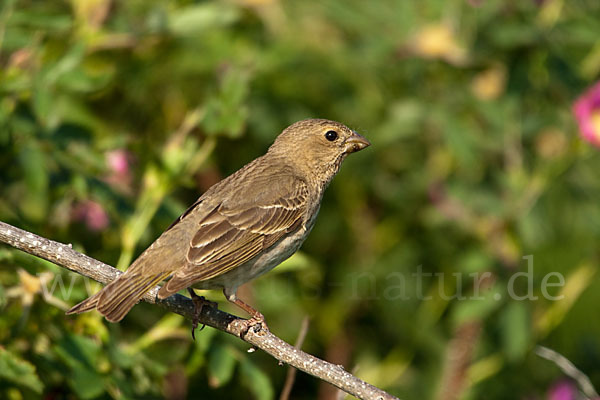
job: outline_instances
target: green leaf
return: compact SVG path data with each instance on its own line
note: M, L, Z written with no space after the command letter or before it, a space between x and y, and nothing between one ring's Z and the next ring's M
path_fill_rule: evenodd
M32 103L33 109L37 118L42 126L46 126L51 113L51 109L53 105L53 101L55 98L56 94L52 88L37 82L34 88Z
M96 365L100 354L100 345L96 342L86 337L70 334L62 339L55 348L56 353L74 370L83 366L88 367L92 367Z
M252 361L248 358L245 358L241 363L241 370L242 380L244 384L252 393L257 400L269 400L274 398L274 391L270 379L263 371L256 367Z
M104 392L104 381L102 376L95 369L98 364L101 348L98 343L86 337L78 336L73 334L64 337L55 347L55 351L64 361L70 367L71 371L67 378L72 389L80 398L87 399L95 397Z
M0 284L0 311L4 308L7 303L7 299L5 291L4 286Z
M483 320L488 316L502 304L502 295L497 285L484 293L474 294L463 301L457 302L452 316L454 324L457 325L470 321L477 320Z
M283 261L272 273L280 273L292 271L307 270L311 265L312 261L307 254L300 251L298 251L289 258Z
M215 343L211 349L209 355L208 366L209 384L213 387L220 387L229 382L233 374L236 361L233 353L229 348L224 346L225 345Z
M501 313L499 320L501 327L503 351L509 361L514 361L523 357L527 350L531 334L530 317L526 306L523 301L511 301L508 305Z
M124 351L124 349L113 342L115 341L110 341L108 347L108 353L111 361L116 365L121 368L125 369L129 369L133 367L139 360L137 356L130 353L131 352Z
M411 99L394 102L388 106L388 113L387 120L379 127L378 144L382 146L393 143L400 139L406 139L419 133L419 128L425 114L425 107L417 101Z
M217 332L217 329L204 329L200 332L196 331L196 338L194 342L195 346L191 356L188 361L185 368L187 375L191 375L195 373L201 367L205 364L208 352L210 347Z
M55 63L49 66L44 72L42 79L45 86L52 87L62 76L68 81L74 72L77 73L77 70L82 62L86 52L86 48L82 43L77 43L69 49L69 51L64 54L62 58Z
M219 93L209 99L206 105L206 114L202 124L208 134L224 134L232 138L240 136L249 113L248 108L244 105L248 92L248 82L249 78L247 72L241 70L236 68L229 68L220 83L220 88Z
M85 399L90 399L98 396L104 392L104 381L100 375L94 371L87 368L74 369L70 381L70 385L80 398Z
M23 213L29 218L36 220L40 220L46 217L47 213L48 185L49 185L48 172L46 162L46 157L44 153L37 142L31 141L24 146L19 155L19 160L25 176L25 182L28 192L28 196L24 197L19 205Z
M62 13L63 14L47 11L41 11L30 9L26 11L21 11L17 9L10 15L9 24L12 27L21 25L30 28L39 29L46 32L59 31L66 31L72 27L72 19L70 14Z
M238 9L228 4L217 2L205 3L188 7L175 11L171 16L169 20L169 28L174 34L184 36L193 36L198 33L211 29L227 26L235 22L239 17Z
M0 347L0 380L5 380L30 389L37 393L42 393L43 385L36 373L35 368L32 364L27 361L21 359L16 355Z

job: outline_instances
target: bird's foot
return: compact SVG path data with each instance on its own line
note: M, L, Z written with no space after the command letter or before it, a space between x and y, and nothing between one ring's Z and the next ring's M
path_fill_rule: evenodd
M192 322L192 327L191 334L194 341L195 339L195 331L199 324L199 319L202 312L203 307L206 306L217 308L217 303L207 300L202 296L198 296L192 288L188 288L188 292L194 305L194 316ZM202 324L200 331L205 328L205 324Z
M255 309L238 298L235 293L235 288L224 288L223 292L228 301L236 305L252 316L249 320L240 319L234 320L235 324L240 326L240 337L244 338L251 328L256 333L261 331L268 332L269 330L262 313Z
M262 313L256 312L253 317L247 320L242 320L240 323L241 328L240 333L240 337L244 338L251 329L252 329L254 333L258 333L262 331L267 332L269 331L268 325L266 324L265 319Z

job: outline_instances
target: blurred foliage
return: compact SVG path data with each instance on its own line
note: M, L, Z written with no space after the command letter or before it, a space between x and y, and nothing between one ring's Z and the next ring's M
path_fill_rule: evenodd
M209 186L261 154L284 127L304 117L322 117L342 121L366 135L374 146L348 160L326 194L318 223L300 253L274 271L241 289L240 295L264 313L273 332L293 343L304 315L312 319L304 350L356 371L360 377L402 398L546 398L564 375L554 364L533 355L534 346L541 343L565 355L600 388L600 281L598 277L600 226L600 157L597 150L579 138L570 108L575 98L600 76L600 3L592 0L382 0L282 1L272 0L188 1L147 0L4 0L0 7L0 219L49 238L73 244L75 249L123 269ZM0 398L240 398L273 399L281 390L287 370L261 351L248 355L245 343L207 327L192 342L189 322L147 304L137 305L121 324L109 324L94 313L66 317L63 311L100 287L51 264L4 246L0 247ZM332 398L331 387L300 373L291 395L296 399ZM217 292L208 294L225 309L236 313Z

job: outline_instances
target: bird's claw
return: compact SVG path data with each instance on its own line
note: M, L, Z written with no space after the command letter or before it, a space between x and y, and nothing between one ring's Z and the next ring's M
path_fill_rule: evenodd
M243 338L247 335L251 328L255 332L253 333L258 333L262 331L267 332L269 331L268 325L266 324L264 316L259 313L248 320L243 320L239 323L241 324L240 337Z
M193 340L195 341L195 331L199 324L195 319L192 324L191 335ZM199 330L200 331L202 331L205 327L207 325L203 324L202 325Z
M199 324L199 320L202 310L204 306L208 306L213 308L217 308L217 303L207 300L202 296L198 296L192 289L188 289L192 301L194 305L194 316L192 322L192 327L191 334L194 341L195 339L195 331ZM202 331L207 325L203 324L199 331Z

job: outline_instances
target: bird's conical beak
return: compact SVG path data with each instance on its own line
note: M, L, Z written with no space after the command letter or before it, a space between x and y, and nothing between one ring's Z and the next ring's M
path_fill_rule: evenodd
M371 145L371 144L367 139L355 132L353 132L353 135L345 141L346 149L346 153L351 153L359 151Z

